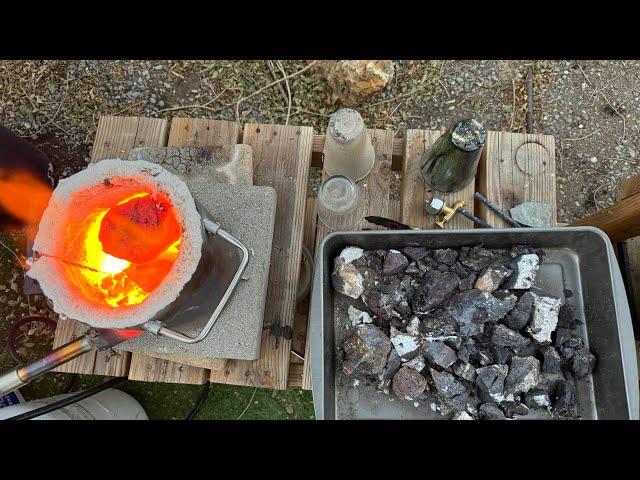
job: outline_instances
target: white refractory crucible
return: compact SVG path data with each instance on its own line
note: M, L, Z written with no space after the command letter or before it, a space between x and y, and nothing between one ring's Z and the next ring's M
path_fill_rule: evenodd
M371 140L366 130L363 119L357 111L347 108L336 111L330 118L327 132L325 138L323 167L328 175L343 175L357 182L366 177L373 168L375 161L375 154Z
M127 161L112 159L90 164L86 169L60 181L53 192L39 225L33 248L35 260L27 275L37 280L44 294L51 300L54 310L59 314L99 328L126 328L141 324L152 318L176 299L199 265L203 241L202 219L189 189L183 181L160 166L146 161ZM171 245L150 262L132 262L106 254L98 237L105 215L114 207L148 195L147 209L157 207L161 198L164 211L171 211L178 223L173 225L177 240L170 238Z

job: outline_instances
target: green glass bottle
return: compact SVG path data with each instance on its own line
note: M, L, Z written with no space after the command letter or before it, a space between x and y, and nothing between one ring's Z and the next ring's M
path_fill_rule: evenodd
M439 192L450 193L459 191L465 187L474 179L480 157L486 138L486 131L483 125L475 119L466 119L457 123L435 141L433 145L425 151L421 159L421 175L425 183Z

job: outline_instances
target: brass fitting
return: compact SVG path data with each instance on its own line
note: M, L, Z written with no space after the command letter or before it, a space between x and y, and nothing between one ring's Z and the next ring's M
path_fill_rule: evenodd
M456 201L453 206L450 207L445 204L443 200L434 197L426 206L429 213L436 215L443 214L442 218L434 224L439 228L443 229L445 223L449 221L455 214L459 209L464 207L465 203L463 200Z

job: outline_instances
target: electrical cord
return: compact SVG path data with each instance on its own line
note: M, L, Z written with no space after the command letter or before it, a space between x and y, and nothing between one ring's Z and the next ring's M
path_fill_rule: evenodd
M185 420L193 420L199 412L208 397L209 393L210 393L211 383L207 381L203 386L194 406L189 414L185 418Z
M127 377L116 377L100 384L48 405L39 408L7 419L8 420L29 420L51 412L67 406L89 397L106 389L127 381Z

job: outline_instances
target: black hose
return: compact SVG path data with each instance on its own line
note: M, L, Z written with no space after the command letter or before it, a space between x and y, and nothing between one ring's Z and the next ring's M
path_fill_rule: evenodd
M48 405L39 408L7 419L8 420L29 420L51 412L67 406L89 397L106 389L127 381L127 377L116 377L100 384Z
M208 397L210 390L211 384L212 383L208 382L203 385L203 387L196 402L196 403L189 414L185 418L185 420L193 420L198 413Z

